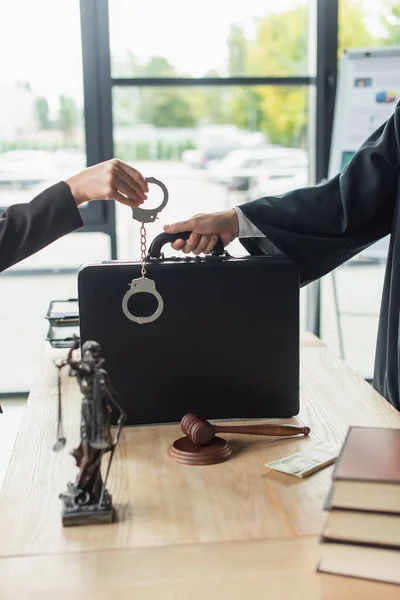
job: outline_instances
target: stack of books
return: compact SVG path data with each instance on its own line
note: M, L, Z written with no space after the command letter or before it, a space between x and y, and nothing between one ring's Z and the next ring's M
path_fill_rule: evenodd
M334 470L332 485L324 508L330 512L320 540L321 559L317 571L392 583L400 584L400 429L356 427L351 427L349 431Z

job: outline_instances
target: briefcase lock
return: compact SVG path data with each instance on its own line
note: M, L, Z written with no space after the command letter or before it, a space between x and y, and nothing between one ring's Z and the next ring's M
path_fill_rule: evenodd
M122 302L122 309L125 316L132 321L139 324L149 323L155 321L162 313L164 306L163 300L156 288L154 280L143 277L131 281L129 289L124 296ZM139 293L145 293L153 295L157 299L158 303L156 311L150 316L136 316L131 313L128 307L128 300L134 295Z

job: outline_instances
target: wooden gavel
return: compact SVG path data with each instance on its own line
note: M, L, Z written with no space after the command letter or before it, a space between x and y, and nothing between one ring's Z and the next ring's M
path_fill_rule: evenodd
M288 424L279 425L271 424L249 425L213 425L208 421L193 413L187 413L181 421L181 430L192 442L200 446L206 446L212 443L217 433L234 433L255 435L276 436L292 436L302 434L307 436L310 432L310 428L305 426L301 427Z

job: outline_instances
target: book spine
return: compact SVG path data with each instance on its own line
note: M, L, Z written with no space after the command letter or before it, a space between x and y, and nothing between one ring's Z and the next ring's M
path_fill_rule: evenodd
M319 543L333 543L338 545L366 547L382 549L399 551L400 545L400 539L398 545L388 544L382 544L374 542L369 542L350 540L345 540L334 538L329 537L322 534L319 539Z

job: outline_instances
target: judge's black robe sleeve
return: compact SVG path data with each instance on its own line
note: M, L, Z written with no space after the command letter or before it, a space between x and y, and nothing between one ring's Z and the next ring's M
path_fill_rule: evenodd
M244 204L239 207L243 212L265 235L278 249L297 264L302 285L319 278L381 238L390 233L394 217L400 165L400 103L392 117L369 137L340 174L323 184L290 192L278 197L267 197ZM257 244L257 240L253 238L250 244Z
M40 250L62 236L75 230L83 225L81 216L69 187L65 182L60 182L45 190L30 202L25 204L18 204L10 207L0 219L0 272Z

